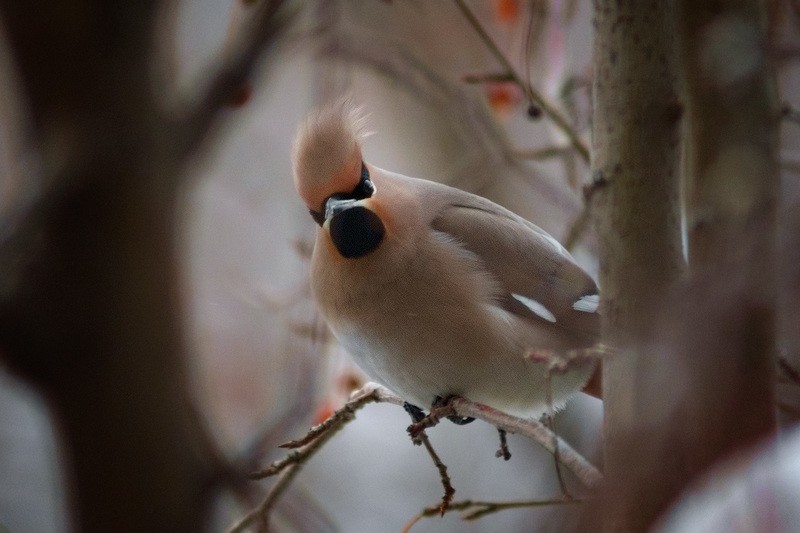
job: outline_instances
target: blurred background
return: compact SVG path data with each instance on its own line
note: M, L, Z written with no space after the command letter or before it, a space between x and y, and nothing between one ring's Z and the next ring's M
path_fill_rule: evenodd
M597 272L592 234L582 229L583 186L588 180L588 165L561 130L545 119L520 86L501 74L506 71L454 2L356 0L308 2L277 50L267 56L226 112L222 125L188 167L179 216L186 331L189 341L193 386L199 413L227 457L263 465L283 455L276 445L298 436L339 406L365 380L327 332L308 295L306 266L316 226L292 188L290 154L295 128L310 108L347 92L366 109L371 136L364 143L365 159L381 168L443 182L484 195L536 223L565 243L588 272ZM424 449L411 445L405 431L409 417L397 406L369 405L304 468L277 507L273 518L276 531L398 531L426 506L437 504L442 491L438 475ZM558 108L585 144L589 139L592 28L590 3L576 0L490 0L467 2L497 48L522 78ZM64 531L67 524L58 442L40 397L0 369L0 524L13 532ZM430 439L449 470L458 499L491 500L545 499L561 496L552 457L527 439L510 436L511 461L496 460L497 434L493 427L480 422L461 427L445 423L429 431ZM184 0L164 15L175 22L164 26L167 69L177 89L189 95L247 18L249 6L238 2ZM420 520L413 531L559 531L575 529L581 516L577 506L553 506L536 509L507 511L465 524L456 513ZM20 119L12 91L1 105L0 207L8 211L31 187L14 180L28 157L15 135ZM602 409L599 401L579 393L555 419L558 433L597 465ZM800 106L798 55L798 12L783 6L774 28L789 51L778 65L784 99ZM800 201L800 127L787 121L783 138L785 210L789 222ZM226 493L217 500L211 530L222 532L249 509L243 499ZM784 323L785 353L800 353L795 309ZM253 505L270 486L269 479L249 486ZM788 224L787 247L797 244L796 227ZM9 72L7 51L0 52L0 69ZM579 484L566 473L567 488L580 493Z

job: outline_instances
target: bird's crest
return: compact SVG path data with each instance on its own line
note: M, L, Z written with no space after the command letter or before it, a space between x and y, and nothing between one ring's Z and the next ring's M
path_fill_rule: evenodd
M344 98L311 112L298 129L293 150L293 167L295 184L299 194L311 208L319 208L318 204L332 193L350 190L359 183L361 167L361 152L360 141L369 134L364 130L365 116L361 107L355 105L350 98Z

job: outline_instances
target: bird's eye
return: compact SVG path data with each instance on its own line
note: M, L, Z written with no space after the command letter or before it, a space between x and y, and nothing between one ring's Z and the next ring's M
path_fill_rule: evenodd
M370 178L370 173L362 161L361 179L358 184L352 192L350 196L352 198L358 200L371 197L375 191L375 187Z
M310 209L309 211L316 223L321 227L324 223L325 219L324 215L325 211L325 205L329 198L347 199L360 200L372 197L376 189L370 178L368 170L362 160L361 175L360 180L357 186L349 193L337 193L325 199L322 203L320 210L316 211Z

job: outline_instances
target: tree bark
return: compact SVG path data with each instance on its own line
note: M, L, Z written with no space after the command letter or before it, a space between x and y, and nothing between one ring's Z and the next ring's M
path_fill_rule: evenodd
M592 160L596 223L600 246L600 266L601 308L604 339L619 351L603 362L603 379L606 498L604 528L609 531L635 531L645 529L653 514L646 499L638 499L631 478L631 458L642 453L633 437L639 430L647 393L640 386L643 350L664 299L683 271L680 232L679 183L677 170L680 109L676 95L675 46L672 3L656 0L594 0L594 106Z
M27 111L32 144L40 160L38 179L43 192L17 220L6 221L0 246L0 351L9 368L41 391L52 410L62 440L74 529L81 531L201 531L205 521L211 477L210 467L198 448L183 359L175 238L175 209L178 162L163 159L163 130L151 84L155 14L154 3L40 2L35 6L11 1L0 3L3 25L14 58Z
M606 471L605 529L611 531L645 531L691 481L724 456L775 432L774 247L775 234L777 101L769 68L763 8L757 1L686 1L677 2L674 24L669 2L596 2L594 165L598 204L605 337L622 352L604 364ZM690 277L678 284L682 264L678 247L677 184L674 160L677 130L665 116L677 116L672 71L659 68L672 63L672 49L679 50L685 91L686 175ZM633 177L607 169L627 156ZM648 193L633 197L648 182Z
M692 476L723 456L774 435L777 426L776 407L776 216L779 185L778 158L779 105L769 51L766 4L755 0L682 0L677 3L687 117L687 202L689 255L692 278L683 293L684 317L701 321L704 331L681 335L683 375L695 386L686 396L686 407L674 425L677 433L694 444L678 451ZM687 321L683 320L681 330L692 331Z

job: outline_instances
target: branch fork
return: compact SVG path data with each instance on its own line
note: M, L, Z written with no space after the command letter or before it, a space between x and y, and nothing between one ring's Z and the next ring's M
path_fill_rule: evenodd
M439 472L444 491L443 497L436 511L442 515L449 510L455 493L444 465L429 442L425 430L438 424L442 417L478 418L497 427L503 437L507 433L517 433L533 439L555 455L556 459L573 472L587 488L597 488L603 479L599 471L565 442L539 421L517 418L487 406L453 396L435 404L428 415L409 425L408 431L414 443L425 447ZM282 458L272 463L265 469L252 473L249 477L254 480L279 475L278 480L270 490L262 503L231 528L230 532L244 531L248 527L255 524L267 525L270 512L278 498L301 468L327 441L353 419L357 410L370 403L389 403L403 407L407 405L403 399L386 388L376 383L368 383L352 394L350 400L325 421L313 427L302 438L284 443L280 447L294 450ZM509 455L502 438L500 456L505 457Z

